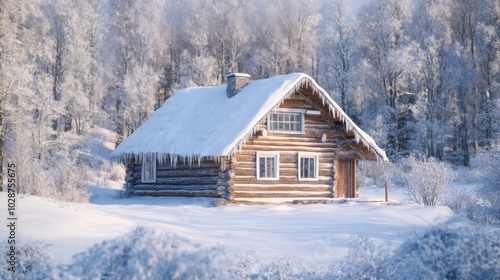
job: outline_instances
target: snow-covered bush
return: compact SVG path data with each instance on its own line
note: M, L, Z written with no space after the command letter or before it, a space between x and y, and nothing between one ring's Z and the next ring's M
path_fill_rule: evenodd
M320 277L331 279L497 279L500 274L500 235L497 230L485 228L480 226L469 224L465 220L455 219L448 222L433 226L423 232L412 234L395 252L384 246L376 246L365 237L354 237L347 256L339 263L331 265L328 272Z
M446 223L434 226L422 233L416 234L401 245L394 255L392 265L397 269L397 279L412 279L416 276L421 279L496 279L500 274L500 234L495 230L468 224L464 221L453 220Z
M137 229L123 237L101 243L85 252L75 256L72 264L61 271L61 278L66 279L245 279L250 277L254 264L255 257L251 253L244 255L227 250L222 247L201 248L199 245L172 234L163 233L142 228Z
M443 195L441 200L441 204L449 207L454 213L462 215L469 218L468 215L468 209L473 205L478 204L478 199L476 194L474 191L457 187L450 187Z
M257 279L267 280L268 279L278 279L282 280L295 279L304 279L300 275L303 271L300 266L301 261L291 256L288 256L281 259L275 261L267 265L261 267L258 274Z
M481 185L478 189L478 195L483 199L486 206L490 206L500 212L500 144L496 144L490 149L479 153L472 161L472 167L481 183Z
M21 279L25 280L38 279L53 279L53 275L55 272L55 268L52 256L48 253L47 246L44 242L36 241L38 242L24 243L12 245L13 244L2 243L0 250L3 256L0 265L0 279ZM9 271L10 264L7 256L6 255L10 253L10 247L15 246L16 265L15 263L15 272Z
M454 172L446 163L440 162L432 158L419 160L412 156L402 162L399 172L399 177L405 189L406 194L411 201L428 206L436 205L441 196L447 189L451 183L454 177Z
M391 260L391 250L389 244L385 244L382 246L377 246L365 236L351 236L352 240L349 246L349 250L347 256L341 261L330 266L326 275L323 275L323 278L336 279L383 279L394 274L390 265L388 265Z
M72 202L89 202L90 198L90 194L87 189L88 175L86 167L77 164L72 160L66 159L68 160L56 164L53 171L53 184L51 187L52 194L49 196L58 200Z

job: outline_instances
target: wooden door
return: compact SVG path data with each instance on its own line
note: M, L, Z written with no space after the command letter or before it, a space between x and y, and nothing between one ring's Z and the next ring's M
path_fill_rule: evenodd
M357 183L357 160L339 160L338 162L336 175L336 193L335 197L340 198L344 197L347 198L352 198L356 197Z

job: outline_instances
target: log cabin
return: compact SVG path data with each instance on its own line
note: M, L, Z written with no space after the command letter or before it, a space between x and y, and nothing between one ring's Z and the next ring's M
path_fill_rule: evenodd
M227 76L227 85L180 89L113 151L111 157L124 163L127 171L125 189L135 195L162 196L215 197L231 203L285 203L333 200L340 198L352 198L357 196L357 161L362 160L388 161L385 152L377 146L374 140L354 123L324 89L319 86L309 75L296 73L259 80L251 80L248 74L234 73Z

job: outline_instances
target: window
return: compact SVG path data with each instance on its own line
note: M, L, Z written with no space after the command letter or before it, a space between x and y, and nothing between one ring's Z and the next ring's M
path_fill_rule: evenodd
M257 170L257 179L275 180L279 180L279 152L257 152L256 160Z
M271 131L289 132L296 133L304 133L303 113L304 115L303 110L295 110L291 109L289 110L284 110L270 113L268 116L268 130Z
M299 153L298 156L298 170L299 180L318 180L319 154L305 153Z
M143 154L142 167L142 176L141 181L145 183L150 182L156 182L156 154L153 154L149 153L147 154Z

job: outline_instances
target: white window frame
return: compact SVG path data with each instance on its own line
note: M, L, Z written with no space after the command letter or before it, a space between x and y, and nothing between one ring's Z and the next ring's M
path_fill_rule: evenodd
M301 181L318 181L319 179L319 158L320 154L319 153L299 152L298 155L298 180ZM315 169L314 172L315 177L313 178L302 178L301 173L302 166L301 165L301 159L304 158L314 158Z
M279 165L280 167L279 160L279 152L258 152L260 151L256 152L256 176L257 180L279 180ZM264 158L272 157L276 160L274 160L275 163L274 167L276 172L276 177L261 177L260 174L260 158Z
M270 132L280 133L295 134L304 134L305 132L305 116L306 110L302 109L281 108L274 111L272 111L268 114L267 119L267 130ZM291 131L273 130L271 127L271 118L272 114L279 114L281 113L289 113L300 114L300 118L301 118L300 122L301 130L299 131Z
M152 153L147 153L149 154L143 154L142 161L141 183L155 183L156 181L156 154ZM152 160L151 158L152 164L152 170L150 170L152 173L152 178L150 179L146 179L146 163L148 159L148 156L152 156Z

